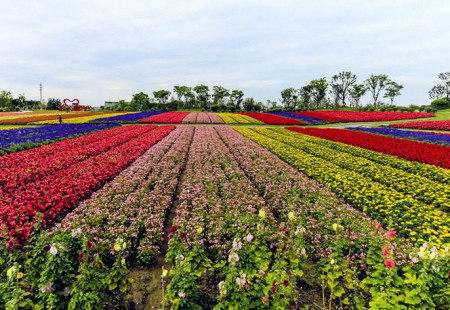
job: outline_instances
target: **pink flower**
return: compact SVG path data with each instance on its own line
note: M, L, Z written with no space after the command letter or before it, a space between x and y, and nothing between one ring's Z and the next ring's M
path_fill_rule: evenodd
M372 221L370 223L371 227L374 227L375 223L376 222Z
M250 243L253 239L254 238L252 234L248 234L246 237L247 242L249 242Z
M391 267L392 269L395 265L395 262L391 260L387 259L384 261L385 266L390 269Z
M386 246L386 248L385 246L382 250L383 255L387 257L388 259L390 256L389 249L390 248Z
M269 300L270 299L266 296L262 298L262 302L265 303L267 303Z
M178 295L180 298L185 298L186 296L185 292L179 292Z
M395 229L390 229L392 230L387 231L386 236L389 238L394 238L396 235Z

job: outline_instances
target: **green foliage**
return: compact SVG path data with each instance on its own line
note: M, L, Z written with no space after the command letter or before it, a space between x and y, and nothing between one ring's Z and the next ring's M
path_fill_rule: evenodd
M439 109L445 109L450 107L450 102L446 100L448 99L446 98L438 98L440 99L436 99L431 102L431 106L434 108Z

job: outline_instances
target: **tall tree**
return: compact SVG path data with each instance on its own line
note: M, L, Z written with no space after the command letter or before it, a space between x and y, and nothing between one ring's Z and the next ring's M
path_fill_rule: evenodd
M450 72L439 73L438 77L441 81L442 82L434 86L433 87L429 92L430 98L433 99L442 99L440 98L445 97L448 103L450 103Z
M210 97L209 92L209 87L205 85L198 85L193 88L193 90L197 95L197 105L198 107L207 108L209 105L209 101Z
M220 109L223 109L227 102L227 98L231 97L230 96L230 94L229 90L221 86L213 86L213 96L212 94L214 104L218 105Z
M355 107L360 107L360 100L362 96L364 96L367 90L364 84L354 84L350 89L349 94L353 104L354 104Z
M403 89L403 85L397 83L391 80L390 79L387 83L387 85L384 96L382 97L386 98L390 98L390 102L392 106L393 104L394 98L400 95L401 95L401 90Z
M61 100L60 99L50 98L49 98L47 102L47 110L58 110L61 104Z
M153 94L155 98L156 98L158 102L162 104L166 104L166 103L170 96L171 92L163 89L164 90L153 91Z
M380 95L381 92L387 87L389 80L388 76L383 74L375 75L372 74L369 78L364 81L364 83L368 90L371 92L373 100L374 107L377 108L379 104L378 99Z
M341 102L342 106L346 107L346 101L348 94L349 96L349 91L352 85L356 83L357 77L354 73L343 71L338 74L333 76L330 83L332 93L335 97L335 102Z
M6 108L10 108L12 99L13 99L11 92L4 90L3 89L0 93L0 107Z
M134 94L130 103L131 109L134 110L145 110L149 109L150 105L150 99L148 95L143 92L139 92L141 93Z
M230 97L233 104L236 110L240 110L243 102L244 92L240 90L232 90Z
M288 109L294 109L296 105L296 101L298 97L298 93L296 89L292 88L287 88L281 91L281 98L282 96L281 102L287 110Z
M184 105L187 106L189 95L192 91L191 87L186 86L182 85L184 86L174 86L174 91L176 94L179 101L182 101L184 98Z
M321 79L312 80L309 85L310 85L311 89L311 96L313 104L316 109L320 107L326 95L328 87L328 83L326 79L327 78L319 78Z
M255 109L256 103L254 99L255 98L249 97L251 98L246 98L243 102L244 111L254 111Z
M298 92L299 95L298 100L296 100L300 106L301 109L304 110L311 110L312 92L312 88L311 84L308 84L308 85L301 87Z

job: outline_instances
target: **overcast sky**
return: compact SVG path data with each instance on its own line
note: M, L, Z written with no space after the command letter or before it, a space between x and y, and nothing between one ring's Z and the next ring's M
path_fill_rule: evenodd
M236 0L143 1L58 0L22 1L0 0L0 90L10 90L15 97L23 92L28 99L39 99L39 81L44 85L44 98L79 98L81 103L100 107L105 101L130 100L133 94L142 91L148 93L163 88L172 90L173 85L221 85L229 89L242 89L247 96L263 101L267 99L278 100L282 89L289 87L299 88L315 78L329 77L341 71L353 71L361 82L371 74L388 74L390 78L404 85L403 95L396 100L399 105L429 104L428 91L438 81L437 73L450 71L450 0L424 0L330 1ZM370 99L367 95L362 99L367 104Z

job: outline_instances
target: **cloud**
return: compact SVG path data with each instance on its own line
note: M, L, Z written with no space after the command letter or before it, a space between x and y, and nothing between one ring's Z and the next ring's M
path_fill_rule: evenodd
M130 99L132 94L141 91L147 92L182 84L193 86L200 84L221 85L230 89L242 89L246 94L262 101L279 98L279 92L285 87L300 87L315 78L331 76L343 70L355 72L361 81L373 73L385 73L406 87L397 101L401 105L429 103L428 91L437 81L437 73L449 70L450 57L445 22L450 12L450 3L431 1L313 1L142 1L64 1L44 0L36 2L18 0L2 6L0 60L0 87L12 91L14 95L25 93L28 98L39 99L39 81L44 83L44 97L78 97L82 103L97 106L108 100ZM366 96L363 100L368 103L370 97Z

